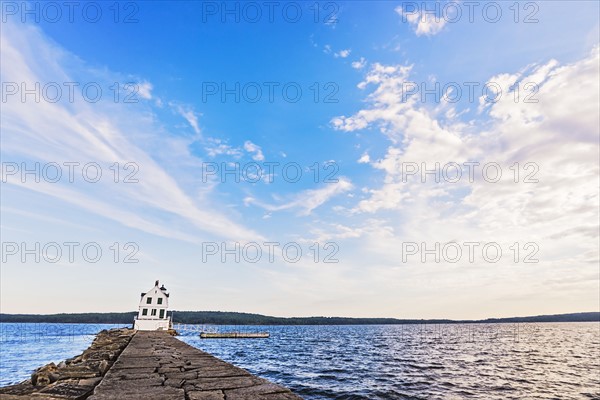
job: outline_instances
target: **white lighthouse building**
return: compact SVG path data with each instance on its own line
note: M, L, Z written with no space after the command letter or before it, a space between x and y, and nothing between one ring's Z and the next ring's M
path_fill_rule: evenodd
M163 286L159 287L159 281L157 280L154 287L147 292L141 294L141 299L139 305L139 311L137 316L134 321L134 329L139 330L167 330L171 328L172 324L171 318L167 315L169 295L166 288Z

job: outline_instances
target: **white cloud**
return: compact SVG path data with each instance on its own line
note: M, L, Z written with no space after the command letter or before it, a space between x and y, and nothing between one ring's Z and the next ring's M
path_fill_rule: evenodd
M369 163L370 161L370 157L368 153L364 153L357 161L359 163Z
M192 127L196 134L200 134L201 132L198 122L198 116L190 106L185 106L178 104L170 103L171 107L173 107L175 111L183 117L189 124Z
M492 159L509 163L506 167L518 160L540 161L541 157L559 151L553 158L565 160L564 151L556 149L556 143L576 142L580 138L590 143L596 139L594 125L596 103L590 91L595 86L595 79L584 68L591 70L597 60L597 48L589 58L575 65L558 67L555 61L533 68L529 75L519 74L492 77L490 81L502 83L505 94L499 102L485 105L495 124L493 129L477 135L460 123L437 116L434 111L426 109L414 99L402 99L400 86L408 77L412 67L374 65L364 81L358 85L363 89L370 85L375 85L375 89L367 97L371 107L361 110L349 117L342 116L332 119L333 126L338 130L352 131L366 128L375 123L394 145L390 147L384 159L374 164L375 168L385 171L387 175L384 192L374 191L373 200L379 198L386 201L376 203L394 208L390 199L402 200L410 197L409 185L397 181L399 174L398 165L406 161L413 161L443 164L450 161L461 162L471 159ZM513 94L508 92L516 81L535 83L540 90L536 97L544 98L544 102L533 103L515 102ZM584 170L595 170L591 156L581 159L586 150L582 148L582 154L573 160L589 163ZM571 99L570 93L587 94L589 101ZM564 126L578 127L577 134L564 135ZM567 96L557 88L567 86L575 90L569 91ZM576 112L568 111L570 102L579 104ZM503 152L494 144L503 141L502 148L513 149ZM574 78L573 70L581 72L581 79ZM375 211L379 208L369 205L369 210ZM496 201L501 201L502 197L496 197ZM407 195L399 195L399 190ZM560 186L553 189L560 191ZM521 98L528 94L523 92Z
M412 67L399 65L392 66L375 63L371 67L364 80L357 85L362 91L373 84L376 88L368 95L367 100L373 107L361 110L350 117L340 116L332 119L332 123L335 129L349 132L365 128L375 122L379 124L381 131L390 133L390 138L397 141L398 137L394 138L408 122L405 112L413 109L414 98L402 99L403 84L408 80Z
M595 289L597 297L598 225L600 203L597 185L598 175L599 77L597 73L600 62L597 46L588 56L579 61L562 66L553 60L543 64L529 66L519 72L500 74L489 79L502 85L503 95L497 103L482 102L478 118L465 124L458 113L449 111L444 104L426 105L412 98L402 99L401 83L408 80L413 67L374 64L359 88L372 89L366 98L368 106L348 116L339 116L331 120L333 128L350 132L376 126L391 143L382 160L370 163L376 172L381 171L383 183L367 190L351 211L356 215L385 215L387 223L396 228L384 235L368 228L368 222L351 229L362 231L361 244L369 253L382 276L409 279L409 266L404 267L404 273L394 272L394 258L403 241L435 243L478 241L500 243L506 254L499 263L477 268L467 263L452 265L444 271L436 270L435 279L446 293L456 293L452 290L467 278L487 289L480 293L475 286L469 296L479 295L491 304L519 290L526 290L532 303L541 301L560 306L554 291L562 277L578 276L580 281L572 287L589 299ZM437 182L431 177L423 182L421 174L408 179L399 167L408 162L425 163L430 168L452 162L461 163L473 160L482 164L496 162L501 166L503 175L497 183L486 183L479 168L473 183L464 178L457 183ZM538 264L522 264L524 243L536 243L539 247ZM521 264L514 264L509 246L521 245ZM524 183L525 176L536 169L537 183ZM520 100L516 102L512 89L517 84L521 85ZM524 89L527 82L540 89L535 93ZM516 183L514 174L515 162L519 163L520 175ZM538 102L524 102L526 95ZM435 278L430 268L426 279ZM423 271L426 265L417 263ZM566 297L563 287L560 296Z
M249 141L245 141L244 145L244 149L248 152L252 154L252 156L253 160L258 161L263 161L265 158L262 152L261 147L255 144L248 140Z
M406 11L401 6L395 7L395 12L399 15L412 26L417 36L425 35L427 36L431 36L435 35L441 31L447 22L444 17L437 16L429 11L420 9L412 11Z
M204 148L208 155L213 158L220 155L228 155L233 157L238 158L242 156L242 152L240 148L232 146L224 142L220 139L214 138L207 138Z
M152 99L152 94L153 86L150 82L146 81L144 81L137 84L138 93L137 93L141 98L146 99Z
M173 136L159 128L144 108L123 107L108 100L92 104L78 99L74 102L31 102L9 101L3 104L2 133L2 154L4 160L51 162L75 161L82 164L96 162L109 171L109 166L116 162L122 165L131 161L138 166L137 183L116 185L110 179L93 185L37 184L30 180L23 184L17 179L8 179L7 185L38 192L93 213L98 217L111 219L123 225L153 234L181 239L197 237L199 233L243 240L262 236L234 221L204 198L199 202L188 195L177 179L185 175L184 168L198 171L199 161L188 153L189 139ZM75 57L57 47L44 37L39 29L28 25L8 23L4 26L0 44L3 59L6 63L1 72L1 81L28 82L74 81L89 81L104 82L108 86L116 80L109 75L97 76ZM199 133L194 113L188 110L187 115ZM179 221L172 226L179 226L182 231L164 226L166 221ZM66 67L78 75L69 76ZM177 170L171 175L167 170Z
M347 192L353 188L351 181L345 177L340 177L337 183L329 183L319 189L315 189L305 190L293 196L291 200L284 204L274 205L262 202L252 197L248 197L243 200L246 205L254 204L268 211L272 212L291 209L300 209L300 215L310 215L314 209L324 204L337 195Z
M346 58L350 55L351 51L351 49L343 49L338 52L334 53L334 57L338 58Z
M360 58L360 59L351 63L352 68L357 69L363 69L366 65L366 59L363 57Z
M240 158L243 154L243 150L250 154L253 160L258 161L263 161L265 158L263 153L261 147L248 140L243 143L243 148L231 146L226 142L217 138L207 138L204 144L204 148L208 156L213 157L224 155L232 156L235 158Z

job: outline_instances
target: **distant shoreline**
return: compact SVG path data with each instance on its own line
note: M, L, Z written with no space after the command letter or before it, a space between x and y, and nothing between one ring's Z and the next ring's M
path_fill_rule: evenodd
M421 319L373 318L327 317L275 317L256 314L229 312L203 311L180 311L174 310L174 323L191 324L238 325L284 325L288 326L301 325L388 325L411 324L436 324L479 323L562 322L600 322L600 312L587 312L519 317L499 318L490 318L482 320ZM0 323L78 323L101 324L131 324L137 312L127 312L123 313L84 313L62 314L6 314L0 313Z

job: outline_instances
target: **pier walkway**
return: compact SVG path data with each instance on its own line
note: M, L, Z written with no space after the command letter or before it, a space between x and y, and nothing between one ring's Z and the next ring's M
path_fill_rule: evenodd
M118 399L123 400L146 399L179 400L246 400L263 399L268 400L301 399L288 389L252 375L248 372L188 345L163 332L140 332L135 334L131 341L94 391L89 400L101 400Z
M51 363L36 370L30 379L15 385L0 388L0 400L149 400L294 400L302 399L286 388L255 376L244 370L188 345L165 332L153 331L134 331L126 328L100 332L90 347L80 355L57 364Z

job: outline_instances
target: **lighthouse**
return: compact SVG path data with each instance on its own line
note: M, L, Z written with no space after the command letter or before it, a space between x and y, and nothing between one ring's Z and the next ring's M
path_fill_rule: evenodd
M171 318L167 315L169 296L166 289L163 284L160 288L158 279L155 283L154 287L146 292L141 293L141 297L140 301L138 314L134 321L134 329L146 331L157 330L167 330L171 328L172 323Z

